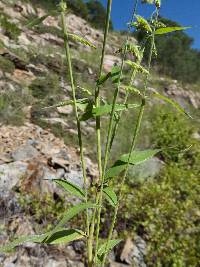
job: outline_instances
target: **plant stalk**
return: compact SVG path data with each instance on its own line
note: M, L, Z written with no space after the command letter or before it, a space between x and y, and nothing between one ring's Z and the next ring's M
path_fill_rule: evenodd
M63 7L61 13L61 19L62 27L64 38L64 45L66 56L68 66L69 70L70 82L72 90L72 95L74 106L76 120L77 126L79 144L80 152L80 156L83 174L84 183L85 195L85 201L87 204L88 199L87 180L86 168L84 156L83 147L82 134L81 130L81 126L79 118L77 105L76 100L76 89L75 87L73 74L71 57L69 45L68 34L67 26L65 18L65 11L64 4L63 0L61 2L61 7ZM89 235L89 218L88 209L86 212L86 230L88 237ZM88 258L89 256L89 247L88 249Z
M112 0L108 0L107 3L107 12L105 25L104 36L102 51L99 73L98 77L100 78L102 74L103 70L103 66L105 55L106 46L109 29L111 12L112 2ZM96 130L97 156L99 175L99 183L101 183L102 177L102 162L101 141L101 120L100 116L96 116ZM97 220L99 223L97 223L96 236L95 257L96 260L96 256L98 248L98 243L99 229L100 222L99 207L97 210L95 209L92 216L92 220L90 229L89 240L90 245L91 243L90 249L94 248L93 247L93 242L95 226L96 213L97 211ZM100 106L100 86L97 85L95 89L95 106L98 107ZM100 196L98 192L97 191L96 204L100 203L99 202L99 198ZM94 252L90 251L90 255ZM95 259L95 263L96 265L96 261Z
M121 119L123 111L120 111L118 115L118 117L113 128L113 131L110 144L109 151L110 149L109 154L110 152L111 151L114 140L117 134L119 123ZM135 80L135 77L137 73L137 70L133 70L132 74L130 79L129 86L133 85L133 81ZM128 99L129 95L129 92L126 92L123 104L127 104ZM140 61L138 62L136 63L139 64L142 62Z
M106 170L109 156L110 152L110 146L112 138L112 133L114 117L115 108L118 96L121 83L121 79L124 67L127 49L127 45L129 40L129 35L128 33L126 39L125 44L125 48L123 53L122 58L120 69L119 78L116 89L115 90L113 98L112 107L108 129L107 139L106 144L105 152L103 169L102 172L102 176L100 186L99 198L98 205L97 226L96 239L97 243L95 251L95 263L96 265L97 257L98 244L100 225L101 212L102 206L103 194L103 190L105 175ZM135 15L138 3L139 0L136 0L136 3L134 7L134 11L131 20L132 21ZM131 25L130 27L129 25L129 33L130 31Z
M120 203L122 198L122 194L123 188L125 182L129 167L130 163L131 154L132 154L135 148L138 136L138 134L140 130L144 112L145 108L145 104L146 102L145 100L146 96L147 86L149 78L149 74L151 66L152 57L154 44L155 33L155 29L152 34L150 50L148 60L148 73L146 76L144 84L144 88L143 97L140 109L135 128L134 129L133 137L130 151L129 152L129 156L125 171L121 182L120 187L117 205L115 206L114 213L106 244L105 255L104 253L102 264L101 266L104 267L106 258L108 251L108 245L110 240L111 240L116 221L117 217L117 215Z

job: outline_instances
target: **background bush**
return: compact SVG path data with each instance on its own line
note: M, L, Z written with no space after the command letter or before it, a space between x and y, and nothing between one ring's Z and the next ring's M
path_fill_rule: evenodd
M151 119L152 125L151 140L155 147L159 147L168 148L162 150L159 156L165 163L164 167L158 176L142 183L130 183L124 187L124 200L119 215L118 232L132 233L133 237L137 233L147 241L147 251L146 260L147 266L171 266L175 267L198 266L197 262L200 262L200 216L200 182L199 178L200 170L200 145L199 140L193 139L193 134L197 129L193 122L176 113L170 113L164 106L159 106ZM186 150L191 143L192 147Z

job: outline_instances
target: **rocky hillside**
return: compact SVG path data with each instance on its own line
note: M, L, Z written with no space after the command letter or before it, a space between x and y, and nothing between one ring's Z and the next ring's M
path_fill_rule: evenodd
M42 24L31 30L25 25L32 17L45 15L45 10L33 7L28 2L1 0L0 7L0 108L0 245L16 236L32 234L52 226L58 218L60 211L64 211L67 206L75 201L72 197L64 195L62 191L48 180L55 178L65 178L82 186L82 175L77 144L76 124L72 107L46 108L62 101L71 99L71 89L68 83L60 24L58 19L54 17L48 17ZM0 255L0 266L9 267L29 266L62 267L68 266L79 267L84 266L84 244L80 241L65 247L50 247L27 244L8 255ZM92 92L94 82L97 77L103 35L101 31L94 29L84 20L72 14L67 14L67 20L69 31L84 37L97 47L95 51L76 42L70 42L77 88L86 88ZM200 93L191 89L188 85L184 88L175 81L153 75L150 86L177 100L182 105L192 111L198 111L200 107ZM115 262L116 259L127 264L134 264L139 267L146 266L144 260L146 243L137 235L134 242L128 239L121 249L111 256L110 266L127 266L122 263ZM92 183L97 177L97 170L95 162L95 149L93 145L94 121L83 122L83 133L86 138L86 154L87 174ZM116 32L112 32L109 37L104 65L104 72L109 71L114 63L120 62L120 58L116 53L126 37ZM84 97L84 90L79 90L78 97ZM109 95L109 83L103 93ZM141 86L139 77L134 86ZM119 96L123 98L123 90ZM39 206L42 202L44 207ZM131 42L136 42L133 38Z

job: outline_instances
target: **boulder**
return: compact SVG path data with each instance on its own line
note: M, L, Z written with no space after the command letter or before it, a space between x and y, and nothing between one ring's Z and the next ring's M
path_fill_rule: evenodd
M164 164L165 163L155 157L154 157L150 159L141 164L133 166L132 164L129 168L128 175L130 181L138 182L142 182L147 179L155 177L160 171Z
M28 163L20 161L16 161L8 164L4 164L0 165L0 192L4 192L4 193L12 191L13 188L18 184L20 180L25 174L27 169Z
M29 160L35 158L37 158L39 156L39 152L32 146L28 144L26 145L21 146L18 148L13 152L12 153L12 157L14 161L20 161Z
M120 246L117 252L116 259L120 262L124 264L136 267L146 267L145 261L146 249L146 243L141 237L136 235L133 241L129 236L126 240L123 245L124 246ZM119 266L120 267L124 265L118 265L114 263L113 265L113 262L111 266L115 267Z

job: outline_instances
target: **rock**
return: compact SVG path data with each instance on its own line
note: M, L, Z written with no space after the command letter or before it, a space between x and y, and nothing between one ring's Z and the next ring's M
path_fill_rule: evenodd
M29 218L23 217L17 217L12 220L8 227L8 230L13 233L17 236L25 236L34 235L35 233L35 232L31 223L28 219ZM30 246L30 244L27 245ZM25 244L24 246L26 246Z
M77 261L79 262L69 261L68 263L68 267L85 267L85 265L81 262Z
M25 62L20 58L16 55L8 50L5 50L2 54L1 52L1 56L2 56L11 61L14 63L15 67L21 70L25 70L25 71L27 70L26 66L26 62Z
M39 156L39 152L32 146L28 144L26 145L21 146L18 148L13 152L12 153L12 157L14 161L22 161L29 160L35 158L37 158Z
M92 75L94 74L93 70L89 67L88 68L88 72L91 76Z
M120 256L120 260L123 262L127 263L127 264L131 265L132 261L132 253L134 248L134 244L131 239L132 238L127 238L126 242L125 243L124 247Z
M62 168L66 170L67 171L68 171L69 163L69 161L62 158L56 157L57 156L53 157L52 157L48 159L48 164L54 168L55 169L57 169L61 167Z
M136 236L134 241L133 256L133 265L136 267L146 267L146 262L145 264L144 258L146 254L146 243L141 237L137 236Z
M11 216L15 216L21 212L21 208L15 195L15 193L11 192L7 192L3 191L5 192L0 192L0 220L2 220L2 226Z
M111 55L105 55L104 66L105 71L109 72L112 68L114 64L117 64L121 62L121 59L118 57Z
M57 107L57 109L58 113L67 115L72 113L73 111L73 106L69 105L68 105L61 107Z
M146 243L140 236L136 236L133 241L132 241L130 237L128 237L124 244L124 245L121 250L119 248L117 257L116 257L118 261L123 263L124 264L130 265L136 267L146 267L145 260L144 260L146 253ZM110 266L119 266L115 264L114 264ZM119 267L121 266L120 264Z
M111 261L109 265L109 267L127 267L127 264L120 263L113 261Z
M66 261L65 260L59 261L52 259L50 259L46 262L45 267L68 267L68 265Z
M23 31L18 38L18 43L26 47L27 46L31 44L31 42L27 37L27 36Z
M162 161L155 157L152 158L139 165L131 166L129 168L128 176L130 179L130 181L133 180L131 177L134 177L134 182L141 182L149 178L152 178L156 176L160 171L164 164Z
M47 181L56 178L56 172L54 172L50 169L46 167L46 166L43 162L37 161L33 161L35 162L30 162L27 167L24 177L21 182L20 187L23 192L41 194L48 193L52 193L52 194L56 191L56 187L54 183Z
M196 132L194 133L193 133L192 137L197 140L200 140L200 133Z
M61 118L44 118L42 119L50 124L61 124L61 126L69 128L68 127L70 126L65 122L67 121Z
M0 165L0 192L4 192L4 193L12 191L12 190L19 182L21 178L25 175L27 168L28 164L24 162L20 161L16 161L16 162L5 164Z
M60 168L58 169L57 169L56 173L56 177L59 179L63 178L65 174L65 170L61 168Z
M23 81L24 85L29 86L36 77L35 77L31 71L26 71L18 69L15 69L15 70L12 77L13 81L17 82L18 83L22 83Z
M82 188L83 188L84 183L83 179L82 170L70 170L70 172L65 174L65 177L68 181L73 183L77 185Z

